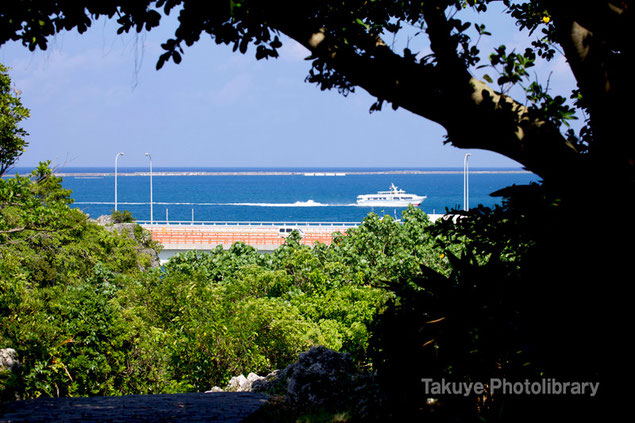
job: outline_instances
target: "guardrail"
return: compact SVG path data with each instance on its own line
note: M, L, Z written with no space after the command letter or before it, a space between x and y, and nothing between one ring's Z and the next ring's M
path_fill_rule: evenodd
M135 223L146 226L152 226L156 225L163 226L193 226L216 227L267 227L271 228L288 227L297 227L301 228L308 227L333 227L337 228L346 227L355 227L359 226L359 222L277 222L273 221L269 222L230 221L168 221L164 220L144 221L139 220Z
M153 239L165 245L217 245L230 246L237 242L243 242L249 245L256 246L274 245L278 246L284 243L285 239L276 234L255 234L243 236L237 236L234 234L215 234L207 236L200 234L193 235L171 234L153 234ZM300 241L301 244L311 245L316 242L325 244L329 244L333 241L331 236L305 236Z
M285 238L272 228L266 231L218 231L203 229L199 226L193 227L177 226L179 225L170 226L162 225L160 226L150 226L149 229L154 240L164 245L217 245L230 246L237 242L242 242L254 246L277 246L281 245L285 242ZM330 244L333 239L331 231L326 232L318 230L313 232L304 232L300 241L301 244L311 245L317 242L325 244ZM346 233L345 229L339 232Z

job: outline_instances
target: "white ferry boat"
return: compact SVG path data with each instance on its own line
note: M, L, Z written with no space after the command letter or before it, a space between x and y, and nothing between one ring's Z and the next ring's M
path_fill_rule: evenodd
M357 197L357 206L376 207L406 207L411 204L417 206L427 197L414 194L408 194L403 190L399 189L392 183L389 191L380 191L376 194L364 194Z

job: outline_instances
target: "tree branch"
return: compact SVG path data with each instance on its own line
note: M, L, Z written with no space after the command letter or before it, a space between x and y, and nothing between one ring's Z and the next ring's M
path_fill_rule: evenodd
M436 50L438 66L408 60L392 51L385 43L370 38L360 43L366 46L375 45L370 51L360 54L348 44L329 38L328 32L322 28L311 30L305 26L293 25L289 22L302 22L298 19L289 19L277 25L278 29L310 50L313 56L324 60L351 83L362 88L379 99L389 101L414 113L438 123L447 129L450 143L460 148L472 148L483 149L499 153L519 162L528 169L545 178L551 177L554 172L569 171L579 156L575 149L552 123L531 118L526 108L509 97L496 92L483 82L471 77L465 66L461 66L455 48L453 53L441 38L445 30L443 23L436 23L430 18L429 23L431 42L439 46ZM437 11L436 19L440 19L443 14Z
M8 230L4 230L0 231L0 233L5 234L9 233L13 233L22 231L26 229L25 227L20 227L16 228L13 228Z

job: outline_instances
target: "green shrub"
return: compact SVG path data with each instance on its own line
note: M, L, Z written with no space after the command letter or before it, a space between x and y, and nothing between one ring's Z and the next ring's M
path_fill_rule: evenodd
M128 210L119 211L117 210L113 210L111 214L112 219L113 223L131 223L136 221L136 220L132 215L132 213Z

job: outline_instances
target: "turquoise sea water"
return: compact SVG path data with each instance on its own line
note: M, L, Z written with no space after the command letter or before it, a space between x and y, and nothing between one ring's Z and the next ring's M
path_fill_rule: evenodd
M427 213L443 213L448 208L463 208L463 176L460 172L453 174L385 174L329 176L277 175L179 176L153 176L153 198L154 220L166 220L166 214L170 221L191 221L193 213L195 221L288 221L359 222L371 211L380 214L399 215L403 209L384 209L360 207L355 204L357 195L373 193L388 189L391 182L407 192L428 196L419 207ZM86 177L65 176L63 186L72 190L73 206L82 209L92 217L110 213L114 208L114 176ZM150 176L121 176L128 172L147 172L148 168L118 168L118 210L128 209L139 220L150 220ZM490 197L490 193L506 186L524 184L539 180L538 176L527 173L470 173L469 179L470 205L482 204L489 206L502 202L500 198ZM347 169L283 168L277 169L155 168L154 172L178 171L182 172L203 171L262 171L329 172L405 170L390 168ZM84 172L115 173L113 168L66 168L58 171L66 173ZM29 169L15 169L23 175ZM444 171L461 169L435 169ZM435 170L431 169L407 169L412 170ZM486 169L471 169L477 171Z

